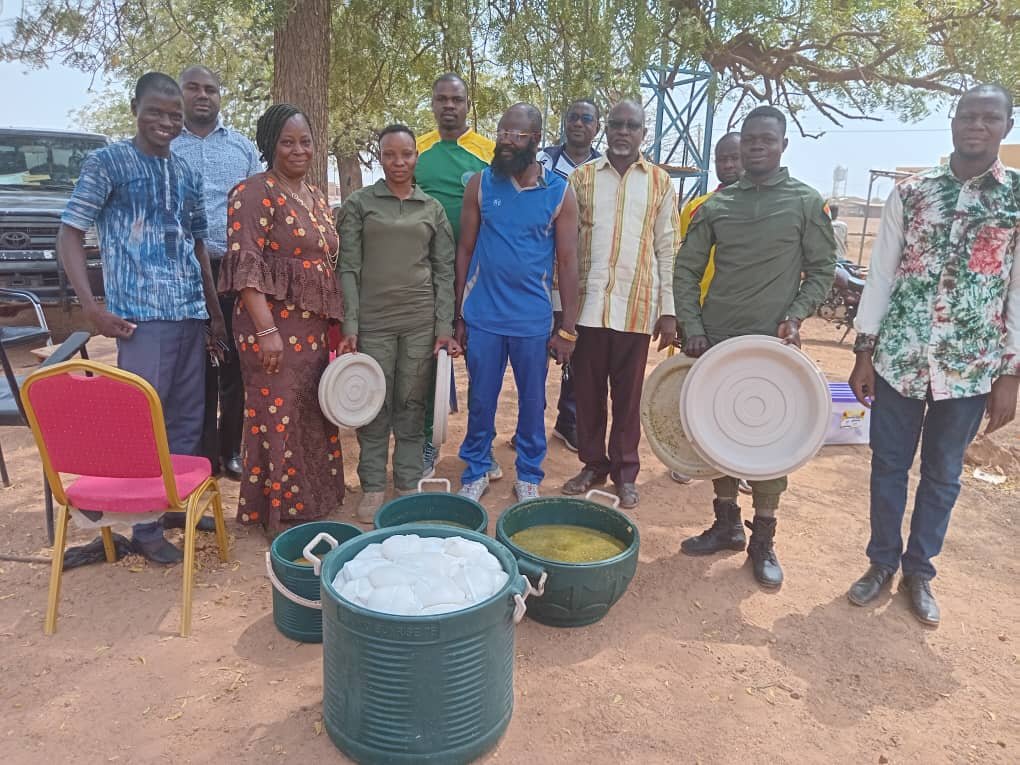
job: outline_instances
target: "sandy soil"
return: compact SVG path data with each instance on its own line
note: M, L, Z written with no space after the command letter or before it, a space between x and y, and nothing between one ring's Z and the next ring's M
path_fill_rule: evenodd
M525 620L518 629L514 716L508 732L485 762L536 765L574 763L1007 763L1020 761L1020 648L1020 558L1017 545L1020 424L1015 423L982 448L977 461L998 462L1011 476L1000 488L967 477L939 567L936 589L944 614L940 630L925 629L912 618L903 595L886 593L874 608L858 609L845 600L846 588L866 567L868 458L866 447L829 448L794 476L781 512L776 546L788 578L782 590L770 594L756 587L742 553L695 560L678 553L681 539L704 528L710 518L711 485L677 486L647 448L639 484L643 502L632 514L642 530L640 565L628 592L601 623L564 632ZM73 570L65 575L57 635L42 635L48 566L0 561L0 762L15 764L64 760L70 755L79 763L162 763L345 762L321 729L321 646L296 644L276 633L271 616L270 588L263 574L264 537L231 524L231 563L220 565L206 539L197 576L193 635L177 638L180 573L131 560ZM14 485L0 492L0 553L47 556L38 462L27 429L0 432ZM834 328L813 320L805 329L808 352L833 379L844 379L853 359ZM547 463L547 494L578 469L577 458L553 440ZM513 386L508 382L499 419L498 457L506 468L512 466ZM452 416L450 439L438 473L455 481L461 467L456 455L465 417ZM512 469L483 501L493 518L511 504ZM350 432L343 439L352 482L357 448ZM96 340L93 355L110 359L110 342ZM231 508L237 484L222 482ZM553 401L560 376L552 372L548 390ZM349 506L335 516L351 522ZM74 544L93 536L77 532Z

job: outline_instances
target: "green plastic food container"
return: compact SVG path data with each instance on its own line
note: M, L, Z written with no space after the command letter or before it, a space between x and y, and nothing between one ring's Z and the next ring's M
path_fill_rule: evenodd
M485 534L488 527L488 514L480 504L468 498L450 492L450 481L444 479L422 479L418 485L418 493L395 498L381 507L373 518L376 529L386 528L412 523L419 523L427 525L450 525L454 528L464 528ZM424 492L423 487L431 482L445 485L445 492Z
M639 532L633 521L614 507L620 502L616 496L593 489L584 499L567 497L544 497L525 501L506 510L497 523L495 537L516 556L520 571L528 577L537 592L528 603L528 617L544 624L557 627L573 627L591 624L603 618L615 602L623 595L636 571L639 549ZM565 563L541 558L513 544L510 538L524 529L548 523L581 526L610 534L628 547L620 554L608 559L591 563ZM608 497L614 504L613 508L591 501L592 496Z
M322 521L301 524L287 530L275 538L266 554L267 575L273 586L273 618L278 630L287 637L301 642L322 643L322 624L321 607L318 599L320 592L318 559L341 543L361 534L361 529L346 523ZM294 561L306 556L314 565L299 564ZM313 557L306 555L305 548L312 544L309 552Z
M323 714L326 732L339 749L359 763L411 764L428 763L451 765L470 762L494 747L510 721L513 705L514 626L524 615L528 581L518 572L516 560L504 546L477 532L433 525L404 525L374 531L352 538L327 556L322 567L324 697ZM345 564L369 545L400 534L416 534L422 537L461 537L484 544L501 563L509 578L503 588L488 600L463 610L432 616L397 616L370 611L343 599L331 584Z

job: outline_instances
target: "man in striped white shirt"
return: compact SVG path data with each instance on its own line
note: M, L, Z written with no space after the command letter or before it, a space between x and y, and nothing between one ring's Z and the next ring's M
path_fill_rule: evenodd
M673 293L673 265L680 241L679 218L670 175L641 156L640 147L646 132L643 107L635 101L623 101L614 106L607 119L607 154L576 169L569 179L578 200L580 234L578 244L579 282L578 339L572 362L577 411L579 457L585 467L564 485L563 494L581 494L612 479L623 508L634 508L640 500L635 481L639 472L640 402L650 340L658 340L660 350L672 344L676 336ZM613 417L607 448L608 396L611 389Z

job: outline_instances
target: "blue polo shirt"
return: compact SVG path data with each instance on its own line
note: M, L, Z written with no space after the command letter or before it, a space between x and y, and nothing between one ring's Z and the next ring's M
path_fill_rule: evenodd
M227 235L227 197L232 188L247 178L260 172L264 169L259 158L259 152L251 140L242 134L218 122L216 128L203 138L189 131L186 126L171 145L173 153L182 156L201 177L208 225L208 235L204 242L209 258L220 259L226 253Z
M61 218L63 223L84 232L95 224L99 235L107 307L112 313L132 321L172 321L207 318L201 270L195 251L195 241L207 237L207 224L201 179L180 156L154 157L139 152L130 138L91 153L83 164L80 176Z
M463 315L467 324L496 335L530 337L550 334L553 318L552 290L555 255L555 223L568 188L564 178L544 168L535 186L522 189L512 177L503 177L487 167L481 174L479 197L481 215L480 226L468 272L463 303Z

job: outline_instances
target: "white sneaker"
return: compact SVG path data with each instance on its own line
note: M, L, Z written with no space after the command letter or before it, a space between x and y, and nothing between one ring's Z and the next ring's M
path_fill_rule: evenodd
M539 484L518 480L514 483L514 492L519 502L540 497L539 488Z
M738 489L740 493L749 495L752 494L752 488L748 482L743 479L738 479Z
M681 484L689 484L693 481L691 477L674 470L670 470L670 478L674 481Z
M489 480L488 476L484 476L476 480L463 484L461 488L458 492L459 496L465 497L474 501L478 502L486 492L489 486Z
M439 456L439 452L430 441L426 441L423 445L423 478L432 478L435 474L436 466Z

